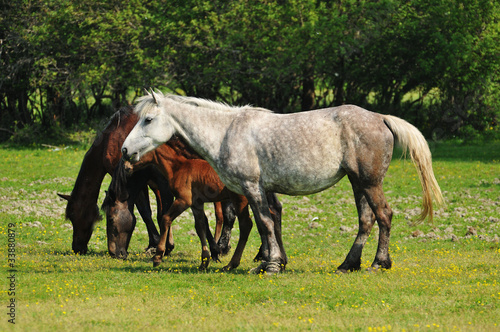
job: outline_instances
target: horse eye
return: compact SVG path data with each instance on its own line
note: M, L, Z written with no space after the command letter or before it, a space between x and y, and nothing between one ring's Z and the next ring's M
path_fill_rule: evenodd
M146 117L144 121L146 125L147 124L148 124L152 122L153 118L151 117Z

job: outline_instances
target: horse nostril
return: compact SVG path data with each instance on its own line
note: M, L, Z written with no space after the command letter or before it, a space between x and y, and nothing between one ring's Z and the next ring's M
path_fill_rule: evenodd
M127 152L128 152L126 147L123 147L122 149L122 153L124 158L127 156Z

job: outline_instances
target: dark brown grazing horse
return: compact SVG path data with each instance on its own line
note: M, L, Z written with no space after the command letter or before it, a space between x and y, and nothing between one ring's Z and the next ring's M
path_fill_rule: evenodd
M224 270L235 269L240 263L242 254L252 227L252 222L250 218L247 199L243 196L233 193L222 183L217 174L207 162L201 159L191 159L185 156L189 153L194 154L186 144L177 139L172 139L155 150L143 156L139 162L132 165L130 162L125 162L125 168L131 173L151 164L156 165L167 179L171 190L176 198L170 208L164 216L160 225L160 240L153 261L154 266L158 266L161 262L164 253L166 249L165 245L169 229L174 219L189 207L192 209L195 220L196 230L202 243L202 262L199 269L203 270L207 268L211 254L207 248L205 239L208 234L206 219L203 209L204 203L230 200L235 208L235 212L238 218L240 227L240 237L234 254L231 260ZM269 193L270 212L273 218L276 233L281 235L281 205L274 193ZM279 245L286 262L286 254L281 241Z
M66 218L70 220L73 226L73 233L72 250L78 254L86 254L88 250L88 244L93 231L93 226L100 218L97 202L101 184L106 174L112 174L121 157L121 146L126 137L137 122L137 115L132 111L134 107L130 106L121 109L114 114L103 131L96 139L85 155L71 195L57 194L62 198L68 201L66 209ZM138 193L135 203L147 227L149 238L148 248L155 247L159 240L159 234L152 220L150 204L145 184ZM158 206L158 221L170 205L164 206L161 203L166 203L171 195L170 191L160 192L151 181L150 185L155 193ZM173 249L173 238L169 238L168 250Z

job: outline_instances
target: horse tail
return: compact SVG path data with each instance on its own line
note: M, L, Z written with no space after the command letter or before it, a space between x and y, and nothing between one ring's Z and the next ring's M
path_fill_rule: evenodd
M422 210L417 219L418 222L423 221L427 216L432 223L433 215L432 197L440 205L443 201L442 193L433 172L431 154L428 144L424 137L418 129L406 121L397 117L388 115L383 115L384 121L393 134L398 143L402 146L404 155L408 150L412 161L416 167L422 188L423 196Z

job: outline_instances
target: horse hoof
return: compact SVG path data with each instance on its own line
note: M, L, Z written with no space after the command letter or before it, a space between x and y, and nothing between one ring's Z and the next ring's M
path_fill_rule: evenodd
M262 262L258 267L254 268L249 271L250 274L261 274L266 271L267 263L268 262Z
M277 262L269 262L266 267L265 272L268 274L277 274L281 272L282 270L282 264L281 264Z
M349 270L343 269L337 269L335 272L335 274L345 274L349 273Z
M284 271L285 267L284 265L277 262L262 262L258 267L254 268L249 271L250 274L261 274L265 273L270 275L279 273L283 271Z
M170 246L172 247L167 247L165 251L165 255L168 256L170 256L171 252L174 250L174 246Z
M198 271L203 271L207 270L208 267L211 259L209 258L211 257L204 257L203 259L202 257L201 263L198 269L200 270Z
M211 257L210 258L212 261L220 263L221 262L219 258L219 253L211 253Z
M156 267L160 265L162 260L161 257L159 258L156 256L154 256L152 262L153 260L153 267Z
M223 256L227 255L229 252L231 248L231 246L229 245L225 246L219 246L220 255Z
M156 253L156 248L154 247L150 247L145 250L145 253L148 258L149 257L153 257Z

